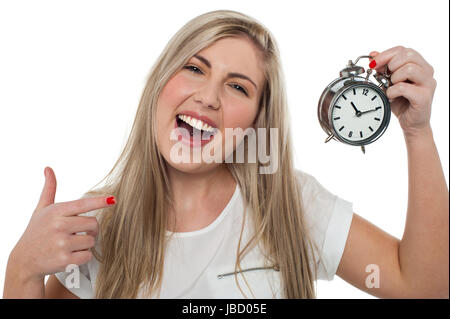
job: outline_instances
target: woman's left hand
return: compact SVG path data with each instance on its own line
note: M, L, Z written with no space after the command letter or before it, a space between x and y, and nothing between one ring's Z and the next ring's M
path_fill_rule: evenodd
M434 71L433 67L415 50L401 46L397 46L382 52L372 51L369 55L374 57L376 64L374 68L377 72L383 72L386 64L391 73L391 79L392 85L386 91L387 96L391 102L391 110L398 119L405 136L418 134L425 129L430 128L431 107L434 93L437 82L433 77Z

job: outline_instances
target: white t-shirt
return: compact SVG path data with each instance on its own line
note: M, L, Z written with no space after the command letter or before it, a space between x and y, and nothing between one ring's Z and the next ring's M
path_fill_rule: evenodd
M211 224L197 231L176 233L168 243L164 264L164 272L160 296L153 294L151 298L245 298L236 284L234 274L228 275L223 274L234 273L237 247L243 218L243 201L238 184L234 193L222 212ZM297 169L296 177L301 186L305 216L305 220L315 244L319 248L320 260L316 251L315 263L318 268L317 279L332 280L335 274L342 256L353 216L352 203L345 200L329 192L312 176ZM248 298L282 298L281 279L280 272L270 266L265 260L257 244L241 261L242 272L238 273L238 279L241 288ZM63 285L80 298L93 298L99 262L93 257L88 263L79 267L80 273L79 288L75 287L73 271L61 272L55 274ZM247 218L240 247L243 248L253 233ZM96 210L81 215L96 216ZM245 283L242 276L244 276L251 289ZM143 294L138 294L138 298L144 298ZM314 265L311 259L309 264Z

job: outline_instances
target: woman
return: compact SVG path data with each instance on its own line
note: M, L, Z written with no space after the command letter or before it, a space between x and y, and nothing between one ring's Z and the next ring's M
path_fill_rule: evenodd
M392 73L393 85L387 92L393 112L399 119L408 149L409 179L408 217L404 235L401 241L385 233L353 212L350 203L328 192L314 177L294 168L282 71L277 46L271 33L257 21L241 13L222 10L204 14L190 21L171 39L151 71L141 99L129 140L103 187L88 192L80 200L55 204L56 178L51 168L45 170L46 182L38 205L25 232L10 254L4 292L4 297L67 298L223 298L244 297L313 298L315 279L332 279L335 273L360 289L379 297L448 297L448 192L430 126L431 103L436 85L432 67L414 50L397 47L379 53L374 51L372 66L379 70L387 64ZM267 147L275 164L273 171L262 173L262 161L249 161L250 156L255 150L251 143L252 138L258 138L258 149ZM375 265L383 278L381 285L367 281L367 267ZM227 146L230 136L226 129L248 129L259 134L240 134ZM207 150L216 160L207 162L204 151L197 161L183 151ZM65 266L80 265L78 278ZM229 160L243 150L245 162ZM51 275L45 287L44 275Z

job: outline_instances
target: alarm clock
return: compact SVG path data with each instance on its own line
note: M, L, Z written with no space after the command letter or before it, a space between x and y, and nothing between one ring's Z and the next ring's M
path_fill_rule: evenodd
M378 83L368 80L374 69L369 68L367 71L361 66L356 65L361 58L374 58L371 56L360 56L353 63L350 59L345 69L340 70L339 77L330 83L325 89L321 95L318 105L318 117L321 127L328 135L324 143L326 143L333 139L348 145L356 146L360 146L365 155L365 145L372 143L381 137L386 130L389 124L391 112L389 100L386 95L387 88L392 85L390 78L390 72L386 65L383 73L376 72L373 76ZM364 72L366 75L362 76Z

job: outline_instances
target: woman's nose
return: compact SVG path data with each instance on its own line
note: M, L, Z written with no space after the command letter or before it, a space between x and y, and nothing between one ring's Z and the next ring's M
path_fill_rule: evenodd
M208 107L215 109L218 109L220 106L220 100L219 98L217 85L212 83L208 83L201 87L196 93L194 97L194 101L201 103L203 106Z

